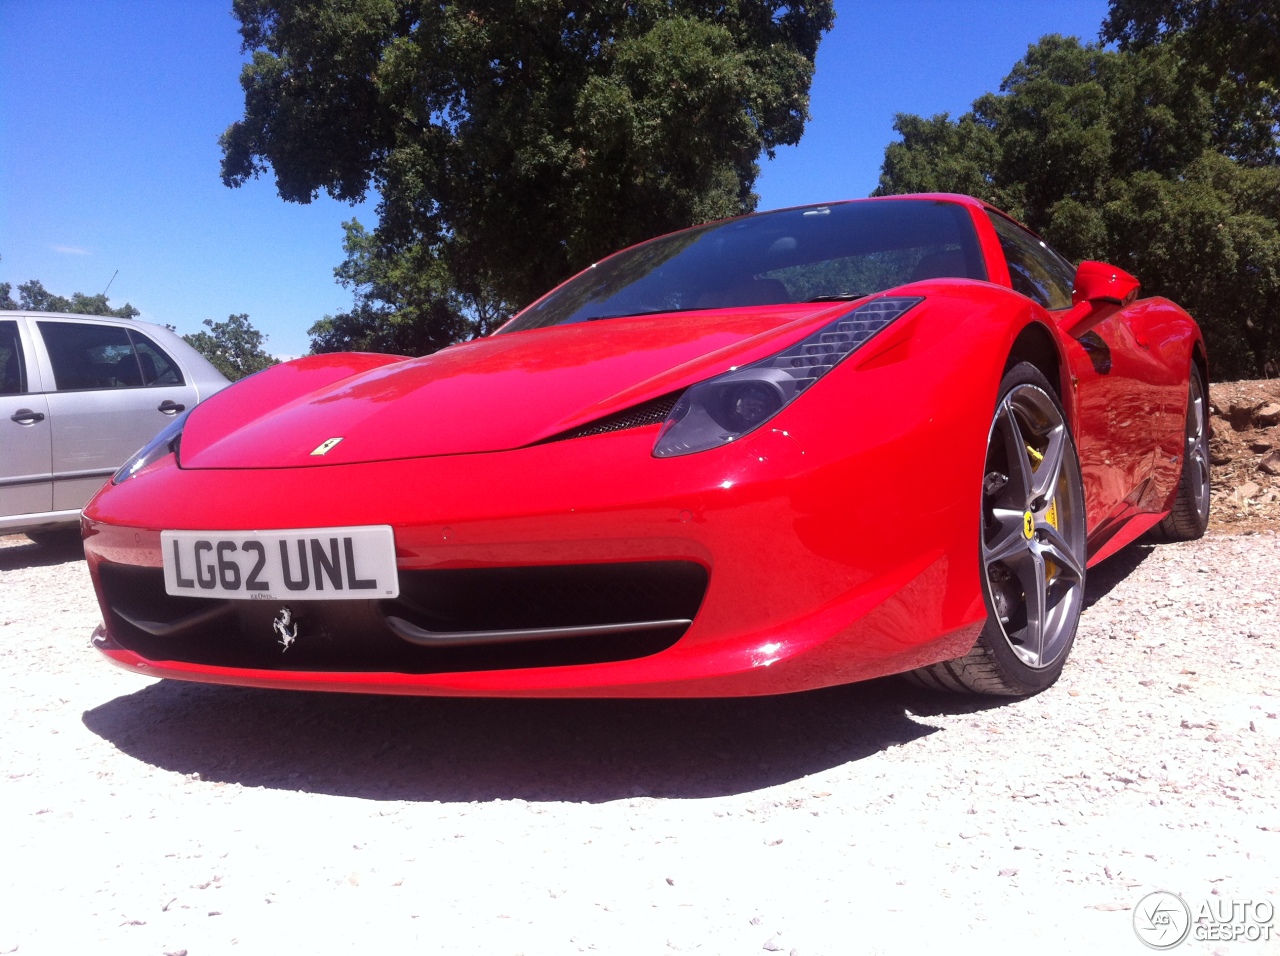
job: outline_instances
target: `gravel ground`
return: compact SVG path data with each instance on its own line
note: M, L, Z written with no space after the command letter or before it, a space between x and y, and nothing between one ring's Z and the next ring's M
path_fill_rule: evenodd
M1089 599L1072 662L1055 688L1033 699L995 703L928 694L894 679L773 699L682 702L436 700L261 691L144 680L104 664L86 642L99 617L83 560L8 537L0 548L0 754L0 954L372 952L813 954L1036 949L1047 952L1145 953L1131 929L1131 908L1149 890L1172 889L1189 901L1280 898L1280 534L1272 532L1159 547L1133 546L1090 574ZM1178 952L1280 953L1280 941L1235 945L1189 941Z

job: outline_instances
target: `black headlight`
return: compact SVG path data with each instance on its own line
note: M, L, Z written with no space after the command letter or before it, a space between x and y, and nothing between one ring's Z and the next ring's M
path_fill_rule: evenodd
M868 302L845 314L797 344L763 360L694 385L684 392L668 416L652 453L657 457L671 457L702 451L734 441L770 420L818 379L873 336L924 299L917 297L885 297Z
M112 478L112 484L120 484L148 465L172 453L177 453L183 428L189 411L180 414L119 468Z

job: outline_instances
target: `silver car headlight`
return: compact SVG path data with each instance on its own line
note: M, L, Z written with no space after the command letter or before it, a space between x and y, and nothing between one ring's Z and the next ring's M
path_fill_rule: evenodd
M147 466L171 453L177 453L184 425L189 412L182 413L167 425L142 448L123 464L112 477L112 484L120 484Z
M888 297L876 299L851 310L795 345L756 363L736 369L690 387L681 396L664 423L653 450L654 457L673 457L702 451L734 441L771 419L827 372L881 330L923 300L919 297Z

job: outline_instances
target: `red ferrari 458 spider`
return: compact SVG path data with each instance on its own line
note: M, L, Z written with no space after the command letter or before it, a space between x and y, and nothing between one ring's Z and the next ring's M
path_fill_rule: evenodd
M93 641L115 663L147 675L269 687L438 695L713 696L781 693L906 672L932 687L1020 696L1047 688L1064 668L1082 610L1086 569L1147 531L1172 539L1200 536L1207 523L1206 351L1196 322L1169 300L1137 297L1137 279L1101 262L1072 267L1041 240L991 206L961 195L920 195L799 207L715 222L642 243L591 266L518 314L495 334L420 358L351 353L307 357L260 372L199 405L129 461L84 510L85 545L104 620Z

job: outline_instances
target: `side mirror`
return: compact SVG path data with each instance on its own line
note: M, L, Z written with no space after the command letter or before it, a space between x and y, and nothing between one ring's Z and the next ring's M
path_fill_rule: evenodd
M1085 302L1127 305L1137 297L1140 283L1136 277L1112 265L1095 261L1082 261L1076 271L1072 296L1073 306Z

